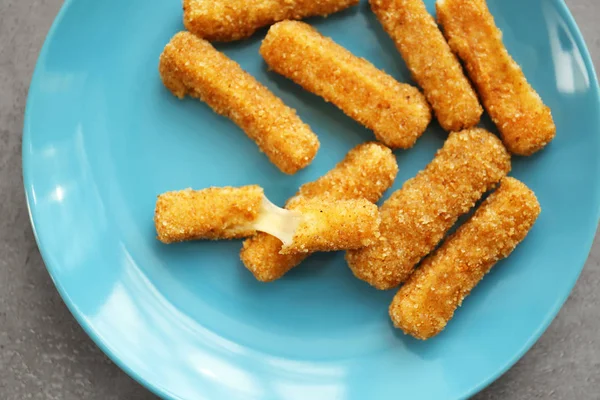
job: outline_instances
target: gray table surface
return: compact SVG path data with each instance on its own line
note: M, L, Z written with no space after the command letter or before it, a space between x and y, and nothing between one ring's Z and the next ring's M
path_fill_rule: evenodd
M0 399L9 400L34 399L73 399L130 400L155 398L107 359L82 330L65 307L47 273L35 243L29 222L21 178L21 138L24 108L32 71L45 36L61 4L62 0L0 0ZM538 342L517 364L497 381L478 395L475 399L600 399L600 236L597 237L585 268L573 292L556 319ZM596 68L600 68L600 2L596 0L567 0L591 51Z

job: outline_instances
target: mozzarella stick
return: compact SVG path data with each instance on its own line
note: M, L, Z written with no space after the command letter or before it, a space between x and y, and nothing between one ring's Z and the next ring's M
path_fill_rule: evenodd
M218 114L228 117L244 131L282 172L292 174L310 164L319 148L319 142L316 136L307 125L302 122L294 110L286 106L282 101L245 71L234 61L215 49L212 45L188 32L180 32L174 36L166 46L160 58L159 70L164 84L175 96L182 98L187 94L205 102Z
M295 232L290 244L282 246L280 254L305 253L320 251L332 251L346 249L355 249L374 244L379 235L379 214L377 206L365 199L359 199L336 201L331 202L327 199L313 199L299 204L292 209L302 214L302 220Z
M428 166L413 178L409 180L380 207L381 223L380 227L381 237L376 245L346 253L346 259L355 276L380 290L390 289L398 285L409 277L414 267L422 258L432 251L460 216L470 210L484 193L500 181L510 171L510 157L500 140L492 134L479 127L459 132L451 133L442 148Z
M357 4L359 0L183 0L183 19L186 29L198 36L211 41L230 41L242 39L250 36L259 28L287 19L300 19L312 16L326 16Z
M283 244L280 250L282 254L305 253L319 251L332 251L358 248L373 244L379 236L379 213L376 205L364 199L333 201L329 199L315 199L299 203L290 210L281 209L273 204L265 197L262 188L253 185L239 188L228 187L218 188L210 188L196 191L190 189L162 194L158 197L155 212L155 225L159 240L168 243L199 239L232 239L252 236L258 231L266 232L277 237Z
M444 243L435 253L427 257L418 269L396 294L389 308L389 314L395 326L416 338L424 340L439 334L445 327L465 298L491 268L500 260L508 256L526 236L542 210L533 192L518 180L506 177L502 182L497 191L488 197L471 218L450 237Z
M476 94L463 72L461 65L452 52L434 19L428 12L422 0L370 0L371 7L384 29L393 40L412 74L414 80L420 85L442 128L448 131L456 131L475 126L479 121L483 111Z
M395 158L390 149L380 144L371 142L358 145L349 152L344 159L325 175L315 181L302 185L295 196L288 200L285 208L296 207L303 202L311 199L322 198L339 200L363 198L371 202L376 202L393 183L398 171L398 167ZM310 254L306 253L281 255L282 242L273 236L259 231L255 236L244 241L240 256L243 263L246 267L259 281L268 282L281 278L290 270L301 263Z
M527 81L520 67L509 54L502 41L502 32L498 29L484 0L437 0L437 10L438 20L442 26L450 47L463 61L470 77L478 91L484 106L499 129L505 145L512 153L520 155L530 155L541 149L555 137L556 129L550 110Z
M400 83L364 59L357 57L328 38L323 36L310 26L302 22L292 21L284 21L271 26L260 48L260 52L270 68L300 85L305 89L318 95L337 106L347 115L373 131L377 139L392 148L411 148L431 121L431 113L425 97L415 88L407 84Z
M258 219L264 194L263 189L255 185L238 188L231 187L211 188L196 191L189 189L164 193L158 196L154 218L158 239L164 243L169 243L200 239L231 239L247 237L254 234L255 230L252 223Z

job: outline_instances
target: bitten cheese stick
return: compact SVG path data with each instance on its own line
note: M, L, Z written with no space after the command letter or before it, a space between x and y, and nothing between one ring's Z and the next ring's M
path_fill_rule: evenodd
M436 252L425 259L422 264L406 283L402 286L394 298L389 309L390 316L395 326L418 339L428 339L440 333L444 328L464 299L494 265L498 261L508 256L520 242L524 239L535 222L541 210L534 193L518 180L511 178L504 178L499 188L480 206L471 219L458 229Z
M196 191L189 189L164 193L158 196L155 211L154 221L159 240L165 243L169 243L200 239L231 239L247 237L256 233L252 223L257 220L261 211L264 194L263 189L255 185L236 188L232 187L210 188Z
M245 38L250 36L259 28L287 19L300 19L312 16L326 16L357 4L359 0L183 0L184 24L186 29L200 37L213 41L231 41Z
M209 43L188 32L180 32L174 36L166 46L160 58L159 70L164 84L176 97L183 98L186 94L200 99L205 102L217 113L229 118L245 132L280 170L288 174L292 174L305 167L313 160L319 147L319 142L316 136L307 125L302 122L294 110L286 106L282 101L245 71L234 61L218 51Z
M364 59L357 57L328 38L323 36L310 26L302 22L292 21L284 21L271 26L260 48L260 52L270 68L299 84L305 89L318 95L337 106L346 114L373 131L378 140L393 148L410 148L427 127L431 119L431 112L424 96L415 88L407 84L400 83Z
M451 133L442 148L428 166L413 178L409 180L384 203L380 209L381 221L380 229L381 237L376 245L346 253L346 259L355 276L367 282L378 289L391 289L407 279L420 259L431 252L461 215L470 210L479 198L510 171L510 156L498 138L484 129L473 128L459 132Z
M456 131L475 126L479 121L483 111L476 94L463 72L461 65L452 52L434 19L428 12L422 0L370 0L371 8L388 34L394 41L398 50L404 59L416 82L420 85L442 128L448 131Z
M155 213L155 224L159 240L168 243L198 239L230 239L250 236L259 231L266 232L277 237L283 244L281 253L304 253L318 251L332 251L346 249L354 249L373 244L379 236L379 213L376 205L364 199L333 201L326 199L314 199L295 206L293 210L281 209L270 202L264 195L262 188L255 186L247 186L239 188L228 187L220 188L210 188L198 191L186 190L162 194L158 197Z
M282 247L280 254L307 253L321 251L331 251L343 249L355 249L374 244L379 236L379 214L377 206L365 199L344 200L331 202L327 199L314 199L297 204L293 209L302 215L301 222L295 231L291 243Z
M326 174L315 181L302 185L295 196L288 200L286 208L294 207L310 199L326 198L331 200L356 199L362 198L375 203L392 184L396 176L398 168L395 158L389 148L377 143L365 143L357 146L348 153L345 158ZM305 253L281 255L282 242L273 236L259 231L255 236L244 241L243 248L240 255L244 264L259 281L269 282L280 278L291 269L301 263L309 254Z
M468 72L478 91L484 106L501 133L504 143L511 152L520 155L530 155L542 148L554 138L556 130L550 110L527 81L520 67L510 56L502 41L502 33L496 26L494 20L484 0L438 0L436 5L438 18L450 46L463 61Z

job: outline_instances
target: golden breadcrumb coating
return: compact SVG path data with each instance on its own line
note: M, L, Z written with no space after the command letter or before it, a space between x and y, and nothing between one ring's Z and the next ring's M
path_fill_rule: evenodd
M371 8L388 34L394 41L398 50L401 54L413 76L414 80L420 85L442 128L448 131L456 131L475 126L479 121L483 111L476 94L465 75L459 62L451 50L433 18L428 12L422 0L370 0Z
M242 39L250 36L259 28L287 19L300 19L312 16L326 16L357 4L359 0L183 0L183 19L186 29L198 36L211 41L230 41Z
M414 266L425 256L432 251L461 215L470 210L482 195L500 181L510 170L510 156L498 138L480 127L459 132L451 133L445 143L430 164L413 178L405 182L402 188L395 192L380 208L381 222L380 228L381 236L377 244L363 249L346 252L346 259L355 276L367 282L378 289L391 289L407 279L413 271Z
M530 155L542 148L555 137L556 129L550 110L527 81L520 67L509 54L502 41L502 33L496 26L485 0L440 0L436 3L438 20L442 26L450 47L463 61L470 77L478 91L484 106L501 133L505 146L513 153L520 155Z
M338 200L349 199L359 199L363 198L374 203L378 201L386 190L393 184L398 171L396 159L389 148L376 142L367 142L356 146L348 152L345 158L323 176L312 182L307 182L300 187L295 197L288 200L288 206L296 201L300 197L307 199L322 197Z
M231 119L247 134L279 169L285 173L292 174L309 165L314 158L319 147L318 139L308 126L300 120L295 111L287 106L276 96L240 67L237 63L218 51L209 43L188 32L181 32L176 34L166 46L160 58L159 70L164 84L176 97L183 98L186 94L200 99L205 102L217 113Z
M302 221L295 231L291 244L281 247L280 254L309 253L320 251L331 251L360 248L374 244L379 236L379 226L380 220L377 206L365 199L340 200L334 201L327 199L312 199L301 202L290 208L302 214Z
M442 331L464 299L494 265L500 260L508 256L520 242L524 239L535 222L541 210L534 193L522 183L512 178L504 178L499 187L479 208L472 217L451 236L444 243L436 252L425 259L422 264L398 292L390 305L389 314L395 326L416 338L425 340L434 336Z
M157 200L154 218L155 225L159 240L165 243L169 243L200 239L209 239L213 240L241 238L253 235L255 231L250 225L257 217L260 211L263 197L263 189L255 185L251 185L238 188L229 187L211 188L196 191L190 189L169 192L159 195Z
M292 207L306 199L314 199L322 197L334 200L353 199L363 198L371 202L376 202L393 183L398 171L396 160L390 149L378 143L371 142L361 144L350 150L343 160L325 175L313 182L306 183L300 187L296 195L287 202L286 208ZM246 268L252 272L257 280L265 282L273 281L282 277L291 269L301 263L310 254L279 254L283 243L275 237L259 231L256 235L244 241L240 256Z
M260 48L260 52L270 68L292 80L307 90L316 94L340 108L343 112L373 131L378 140L393 148L410 148L427 127L431 119L431 113L425 97L414 87L397 81L364 59L355 56L329 38L323 36L308 24L295 21L284 21L271 26Z

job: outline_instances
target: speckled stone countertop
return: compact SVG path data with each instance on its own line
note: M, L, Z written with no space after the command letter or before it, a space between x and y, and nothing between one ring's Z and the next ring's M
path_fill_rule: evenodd
M0 216L0 342L0 400L44 399L77 400L83 399L120 400L155 399L153 395L135 382L108 360L79 327L60 298L44 266L34 240L27 213L21 177L21 138L24 108L29 84L34 65L46 34L61 5L62 0L0 0ZM554 322L540 340L511 370L477 396L476 400L507 399L600 399L600 237L597 237L585 268L572 294ZM582 31L592 55L596 69L600 66L600 0L566 0Z

